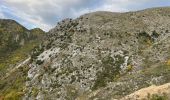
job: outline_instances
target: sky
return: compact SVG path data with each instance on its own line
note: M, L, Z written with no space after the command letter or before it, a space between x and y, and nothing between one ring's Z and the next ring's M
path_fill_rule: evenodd
M36 28L40 28L44 30L45 31L47 31L54 27L57 23L59 21L66 18L76 18L83 14L96 11L103 11L122 12L133 11L140 10L153 7L159 7L170 6L170 0L0 0L0 19L11 19L15 20L29 29Z

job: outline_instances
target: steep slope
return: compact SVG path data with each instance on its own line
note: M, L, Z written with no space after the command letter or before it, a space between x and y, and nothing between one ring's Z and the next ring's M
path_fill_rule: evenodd
M50 30L43 44L32 52L30 68L28 72L29 81L27 79L24 99L35 99L66 100L64 99L72 100L76 99L85 100L93 99L108 100L113 98L118 99L142 88L147 87L153 84L163 84L169 82L170 68L169 62L170 56L170 31L170 7L166 8L159 8L147 9L142 11L122 13L102 12L96 12L84 15L74 20L68 19L61 21L54 29Z
M28 67L24 68L19 68L21 65L28 66L21 63L22 62L26 60L24 59L27 59L31 53L32 50L40 44L42 39L44 38L45 32L41 31L43 30L37 29L29 30L24 27L15 21L14 20L6 19L0 19L0 45L0 80L0 100L3 99L1 98L7 96L9 100L10 97L14 97L16 100L14 93L20 92L18 93L21 94L23 86L25 85L26 77L28 69ZM24 63L28 63L28 60L27 62Z

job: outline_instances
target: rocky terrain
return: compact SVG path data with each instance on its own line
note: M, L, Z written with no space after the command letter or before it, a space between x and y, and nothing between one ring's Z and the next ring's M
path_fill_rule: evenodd
M23 99L35 99L44 100L48 99L53 100L93 100L101 100L118 99L140 89L154 84L159 85L166 83L170 81L169 74L170 76L170 67L168 63L170 58L170 36L170 14L170 8L156 8L133 12L122 13L102 12L96 12L83 15L76 19L66 19L58 23L56 27L50 30L47 35L47 39L40 47L33 51L32 56L32 62L29 66L28 77L29 79L26 83L26 93Z
M32 50L28 59L29 63L25 64L15 70L20 70L25 71L26 75L25 84L21 92L15 93L16 97L22 93L22 100L99 100L134 100L139 98L139 100L144 98L150 100L169 100L168 93L164 90L160 90L160 86L152 88L152 85L162 85L170 82L170 10L169 6L164 8L153 8L135 12L117 13L100 11L86 14L74 19L66 19L60 22L52 29L48 32L44 38L44 41ZM139 91L147 91L147 97L142 97L142 92ZM150 90L161 91L163 93L153 92ZM150 89L139 90L147 87ZM11 98L8 94L6 98ZM135 94L135 98L131 96ZM166 89L169 89L166 84ZM141 94L136 94L136 92Z

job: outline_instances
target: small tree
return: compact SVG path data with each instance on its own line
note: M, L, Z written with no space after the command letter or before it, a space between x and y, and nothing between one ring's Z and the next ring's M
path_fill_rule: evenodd
M151 36L154 38L158 38L159 36L159 35L155 30L153 31Z
M40 65L43 64L44 61L42 60L37 60L36 64Z

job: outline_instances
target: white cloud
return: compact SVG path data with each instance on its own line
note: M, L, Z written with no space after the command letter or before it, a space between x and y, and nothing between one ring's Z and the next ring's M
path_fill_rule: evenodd
M77 9L85 7L88 5L88 2L96 1L94 0L3 0L3 4L10 9L11 9L15 12L11 12L13 13L18 17L29 22L34 24L39 27L46 30L50 29L57 21L63 19L61 18L71 17L75 17L73 13L77 11Z
M1 19L5 18L5 17L1 11L0 12L0 18L3 18Z
M145 3L151 1L155 1L153 0L103 0L106 2L100 7L96 9L99 10L109 11L116 12L125 12L131 10L136 10L134 9L129 9L132 8L130 7L135 8L135 6L137 6L145 4Z
M0 6L0 18L5 18L5 17L1 8Z

